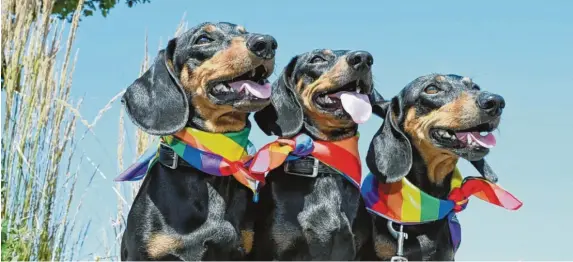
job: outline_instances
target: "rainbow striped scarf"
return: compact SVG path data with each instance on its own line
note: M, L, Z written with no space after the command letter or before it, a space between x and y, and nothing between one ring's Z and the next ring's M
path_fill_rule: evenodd
M248 139L250 128L250 123L246 128L238 132L222 133L211 133L187 127L173 135L161 137L161 141L171 147L174 152L192 166L201 171L214 176L228 176L232 175L237 181L256 192L260 181L250 175L244 166L246 162L250 160L255 151L253 144ZM157 162L159 154L158 146L149 149L138 161L123 172L114 181L134 181L139 180L144 177L149 169Z
M262 147L254 156L250 163L249 170L253 176L263 179L272 170L282 165L284 162L298 159L302 157L310 155L314 157L330 167L338 171L346 178L358 187L361 180L361 164L358 151L358 135L343 140L330 142L328 141L315 141L309 136L305 134L300 134L291 139L281 138ZM344 159L344 161L339 160Z
M418 224L430 222L446 218L448 219L454 251L461 245L461 227L455 214L465 209L469 199L472 195L492 204L511 210L518 210L523 203L499 186L481 177L468 177L464 180L456 166L450 185L451 190L447 200L438 199L422 191L405 178L395 183L380 183L371 172L366 176L361 186L361 191L367 209L373 213L392 221L402 224Z

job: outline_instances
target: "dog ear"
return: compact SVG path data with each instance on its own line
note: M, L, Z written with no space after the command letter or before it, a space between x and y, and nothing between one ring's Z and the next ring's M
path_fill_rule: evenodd
M370 103L371 104L373 113L378 116L383 118L385 115L385 111L383 107L384 105L390 103L384 99L377 91L377 90L373 88L372 92L369 97Z
M410 141L398 125L404 120L404 112L402 99L400 95L391 100L383 111L386 113L383 124L374 136L369 148L366 159L367 165L370 171L384 183L390 183L398 181L408 174L412 166L413 157Z
M470 161L471 163L484 178L493 183L497 183L498 179L498 177L491 167L489 165L485 159L480 159L482 160L474 161Z
M303 123L303 111L299 102L294 93L292 76L298 57L293 57L277 80L273 83L272 88L271 104L260 111L256 112L254 116L255 120L260 128L268 135L276 135L280 137L291 137L295 135L301 130Z
M175 133L185 127L189 117L189 103L187 97L177 76L173 71L172 67L173 61L173 55L176 44L176 40L174 39L169 42L168 46L165 50L161 50L155 60L154 64L139 78L135 80L133 84L128 87L122 98L122 103L125 107L128 114L133 123L147 133L154 135L167 135Z

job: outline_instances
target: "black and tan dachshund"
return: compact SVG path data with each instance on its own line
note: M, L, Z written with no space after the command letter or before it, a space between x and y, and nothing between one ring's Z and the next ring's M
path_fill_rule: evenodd
M368 234L368 228L359 228L369 222L367 213L361 214L366 223L357 224L357 212L360 205L360 194L358 189L335 170L309 156L284 164L267 175L267 184L261 190L256 212L258 218L255 224L255 241L252 255L255 260L353 260L356 254L356 248L364 241L359 237ZM271 98L271 105L255 114L255 119L262 130L268 135L276 135L283 138L290 138L301 133L307 134L315 140L330 141L341 140L357 135L357 122L361 121L360 112L349 112L337 94L348 92L368 97L371 103L383 100L373 88L371 70L373 58L370 53L363 51L334 51L325 49L304 53L293 58L273 85L273 94ZM313 167L317 171L313 175Z
M398 181L405 177L413 184L425 192L437 198L446 199L450 190L450 181L459 158L469 160L486 179L496 183L497 178L484 159L492 145L486 138L498 127L505 102L501 96L481 90L470 78L453 75L433 74L417 78L408 85L395 97L381 107L385 111L384 122L372 140L366 160L369 169L379 181L387 183ZM453 260L455 255L451 241L447 218L437 221L419 225L404 225L404 232L408 234L408 239L404 243L404 257L410 260L438 261ZM392 236L386 219L374 215L372 246L361 258L368 260L390 260L397 253L397 240ZM467 139L468 132L474 139Z
M154 135L170 135L186 127L192 127L206 132L219 133L240 131L248 125L248 115L265 107L270 103L270 98L255 95L247 90L238 91L230 87L234 82L246 80L263 84L274 69L274 59L277 42L272 36L246 32L244 27L228 23L204 23L169 41L167 48L161 51L150 69L128 88L123 98L123 102L132 121L145 132ZM136 197L129 214L121 245L121 260L219 260L242 259L252 244L240 242L253 240L248 233L252 233L252 225L247 217L247 203L251 200L252 192L231 177L218 177L201 172L181 159L176 158L171 148L161 146L159 162L150 169ZM247 239L240 237L246 231Z

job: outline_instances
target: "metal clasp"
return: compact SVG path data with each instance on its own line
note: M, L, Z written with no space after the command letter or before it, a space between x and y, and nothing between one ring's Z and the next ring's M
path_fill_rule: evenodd
M285 173L293 175L306 177L313 178L318 176L318 173L320 161L316 158L313 158L314 160L312 171L312 173L311 174L307 174L299 173L288 171L289 164L288 160L284 165L284 169Z
M404 240L409 238L408 237L408 233L403 232L403 226L404 225L400 224L400 230L399 232L394 229L392 225L393 223L392 221L388 221L387 226L388 230L392 236L396 239L397 239L397 249L396 256L391 257L391 261L396 262L405 261L409 261L404 256L404 250L403 252L404 246Z
M173 157L172 159L173 161L171 166L166 166L172 169L176 169L178 167L178 163L179 157L175 151L168 145L164 143L161 143L161 145L166 147L170 149L173 153Z

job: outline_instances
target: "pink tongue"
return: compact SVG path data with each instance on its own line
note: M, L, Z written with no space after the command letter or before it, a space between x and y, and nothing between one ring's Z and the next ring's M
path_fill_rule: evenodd
M370 117L372 112L372 108L369 99L367 95L344 91L334 94L334 96L339 98L345 111L350 115L354 122L361 124L367 121Z
M251 94L259 98L261 98L265 99L270 97L271 95L271 87L270 83L266 83L263 85L261 85L253 81L247 80L242 80L238 81L229 83L230 87L238 92L243 91L241 90L245 89Z
M456 137L461 141L466 142L464 143L469 144L473 141L474 141L481 146L487 148L493 148L496 144L496 140L494 135L490 133L489 133L485 136L481 136L479 132L458 132L457 134L456 132Z

